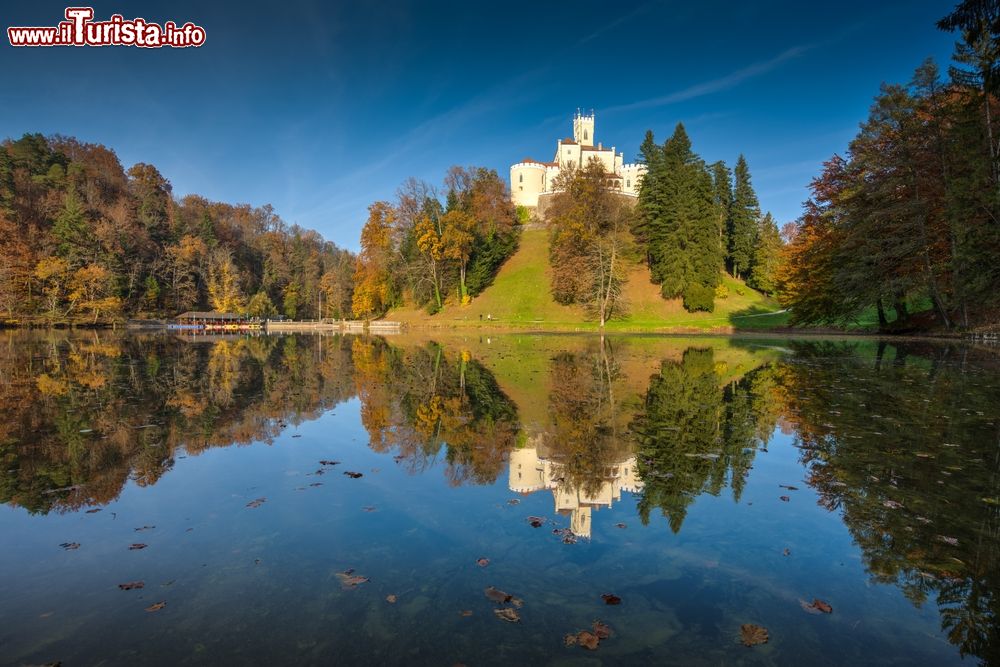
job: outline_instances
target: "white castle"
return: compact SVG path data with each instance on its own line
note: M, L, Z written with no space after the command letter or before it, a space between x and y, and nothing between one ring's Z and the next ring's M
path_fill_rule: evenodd
M593 111L587 116L578 110L573 119L573 138L558 140L553 162L539 162L529 157L511 166L510 173L512 202L535 210L546 196L554 193L555 180L561 170L569 168L581 169L594 159L602 163L606 172L610 175L611 187L622 194L634 197L638 196L640 181L646 170L646 165L634 163L624 164L623 153L618 153L614 146L606 148L600 143L594 145L595 117Z

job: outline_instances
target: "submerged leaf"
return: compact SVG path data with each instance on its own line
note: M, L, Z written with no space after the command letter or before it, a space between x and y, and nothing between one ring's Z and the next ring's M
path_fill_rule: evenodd
M618 605L622 602L621 598L616 595L606 593L601 596L604 601L607 605Z
M488 558L483 557L478 559L477 558L476 564L481 567L485 567L489 565L490 561Z
M154 527L156 526L145 525L144 526L137 528L134 529L135 532L142 532L156 528Z
M741 641L745 646L750 647L768 642L769 636L767 629L761 626L753 624L743 624L740 629Z
M134 543L129 546L129 550L141 550L147 548L148 545L144 543Z
M361 584L369 582L370 578L354 574L354 569L350 569L336 574L339 579L343 588L346 589L354 588Z
M166 601L162 601L152 604L144 610L150 612L154 612L158 611L162 609L166 606Z
M355 479L359 478L363 476L363 474L359 472L349 471L345 471L343 474L353 479Z
M537 528L542 526L544 522L544 518L540 517L533 516L529 516L527 519L528 523L533 527Z
M391 594L386 596L386 601L391 604L395 604L397 601L397 596L393 594Z
M610 627L599 620L595 620L592 625L593 633L601 640L609 638L612 634L612 631Z
M80 543L72 542L68 542L58 545L66 550L75 550L80 547Z
M463 617L469 617L473 615L473 611L469 610L461 610L460 612L459 610L459 615Z
M576 642L581 646L589 650L597 650L600 639L593 633L586 631L580 631L576 637Z
M790 501L790 497L786 495L783 495L779 497L780 500L784 502L788 502Z
M320 464L326 466L332 466L337 465L341 462L333 460L328 460L324 459L319 461Z
M102 509L100 508L93 508L95 509L90 509L85 512L87 514L92 514L97 513L102 511Z
M520 615L512 608L506 607L508 608L497 609L493 610L495 615L502 620L513 623L520 622Z
M121 584L118 584L118 588L121 590L126 591L144 588L144 581L134 581Z
M812 603L807 603L803 600L799 600L800 604L804 610L810 613L816 614L820 613L829 614L833 611L832 606L827 603L815 597Z
M484 591L486 597L492 601L500 604L509 602L512 598L512 596L492 586L488 586Z
M249 502L246 506L248 508L255 508L259 507L266 502L266 497L260 497Z

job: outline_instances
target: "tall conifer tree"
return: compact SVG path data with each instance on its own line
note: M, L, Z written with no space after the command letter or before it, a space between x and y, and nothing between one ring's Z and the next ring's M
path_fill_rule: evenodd
M732 180L732 173L724 161L720 160L711 166L713 183L713 203L715 207L718 228L721 247L726 260L728 259L730 216L733 201Z
M738 278L748 276L751 267L756 240L756 235L760 219L760 209L757 197L753 189L748 165L742 153L738 159L734 173L735 183L730 220L729 249L730 264L734 275Z
M773 294L776 289L776 278L782 245L780 233L771 213L767 213L761 221L754 252L751 273L747 281L750 286L767 294Z
M713 193L713 180L701 159L692 151L691 142L682 124L678 124L672 137L658 151L649 132L642 147L649 171L643 181L639 199L639 223L636 229L638 238L645 246L652 279L661 286L661 293L666 298L684 297L686 308L712 310L714 289L720 278L719 272L723 258Z

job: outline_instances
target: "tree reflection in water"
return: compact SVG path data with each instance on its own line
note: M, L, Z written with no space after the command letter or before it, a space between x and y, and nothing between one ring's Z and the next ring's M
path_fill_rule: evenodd
M1000 363L995 354L958 346L816 341L786 343L784 352L742 341L646 342L622 339L565 339L554 352L518 359L518 366L532 366L531 381L520 381L501 364L477 359L476 347L428 342L390 343L375 337L243 337L181 341L174 337L18 331L0 338L0 500L35 513L66 512L114 501L130 479L139 485L155 484L181 455L194 455L213 447L275 442L285 427L312 419L356 396L372 450L391 454L412 473L440 463L449 484L494 484L506 468L508 487L516 492L552 491L555 510L569 515L572 532L589 538L594 511L620 500L624 491L636 494L640 520L649 523L657 510L676 533L701 494L741 496L758 453L767 448L777 428L789 434L823 507L840 513L874 582L897 585L915 605L936 603L947 638L965 654L1000 665ZM518 401L531 408L534 419L522 425Z
M840 513L858 546L874 582L897 584L916 606L934 598L940 611L943 630L964 655L980 656L986 664L1000 664L1000 386L997 380L1000 361L994 352L944 345L899 345L819 342L794 344L796 354L780 366L780 380L786 399L784 410L795 431L802 462L809 472L809 483L819 492L822 506Z

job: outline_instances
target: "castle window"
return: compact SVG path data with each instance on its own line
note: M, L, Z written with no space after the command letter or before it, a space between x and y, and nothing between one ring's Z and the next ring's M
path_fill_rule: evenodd
M519 191L523 191L523 186L519 186Z
M626 186L629 187L631 187L630 179L626 181Z
M585 129L583 134L583 138L584 140L588 140L588 133L586 129Z
M520 174L519 177L519 182L523 183L523 174Z

